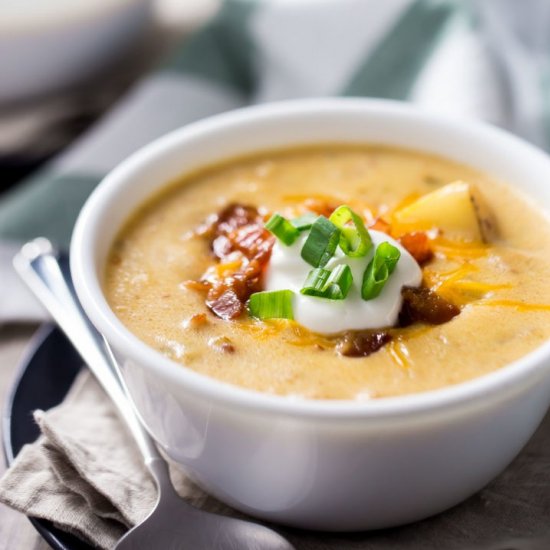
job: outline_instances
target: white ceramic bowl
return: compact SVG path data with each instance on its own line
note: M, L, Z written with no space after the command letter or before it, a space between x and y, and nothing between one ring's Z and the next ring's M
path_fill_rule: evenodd
M107 304L101 289L101 273L113 238L130 213L154 191L179 175L223 159L260 150L317 142L375 142L424 150L460 161L504 179L521 190L546 211L550 213L550 159L537 149L493 127L441 118L395 102L335 99L298 101L244 109L189 125L152 143L130 157L105 178L84 207L76 225L71 248L71 265L77 292L88 315L112 345L123 364L125 378L148 429L169 456L181 463L208 492L238 509L266 519L300 527L327 530L360 530L386 527L421 519L452 506L479 490L507 466L529 439L550 405L550 342L503 369L468 382L423 394L379 399L370 402L295 400L244 390L203 376L174 363L136 338L122 325Z

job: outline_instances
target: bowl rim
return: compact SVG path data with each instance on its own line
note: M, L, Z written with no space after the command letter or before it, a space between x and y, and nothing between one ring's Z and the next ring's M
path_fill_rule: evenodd
M322 110L338 113L360 110L363 115L373 111L380 115L413 117L424 123L442 125L451 132L476 132L488 140L516 149L547 164L550 175L550 157L534 146L500 129L485 123L445 116L398 101L361 98L324 98L291 100L243 108L206 118L170 132L139 149L111 171L94 190L81 210L74 229L70 247L71 270L76 290L83 307L93 323L114 347L126 357L175 384L183 387L192 395L235 408L253 410L257 412L325 420L344 420L387 419L412 415L429 414L446 409L461 408L486 404L481 398L499 400L537 383L550 368L550 339L526 355L492 372L461 383L423 392L379 398L365 401L297 398L266 393L233 385L199 373L171 360L142 341L124 326L107 304L95 271L94 256L94 237L102 208L108 203L115 189L131 179L131 174L154 161L162 152L196 135L207 134L232 125L284 115L291 116Z

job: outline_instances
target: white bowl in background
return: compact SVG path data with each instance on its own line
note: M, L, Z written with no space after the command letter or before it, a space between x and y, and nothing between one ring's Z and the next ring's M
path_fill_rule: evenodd
M14 0L0 3L0 103L19 101L57 91L76 83L92 75L113 61L137 40L151 19L151 0Z
M100 285L107 253L124 220L150 195L175 178L221 160L261 150L322 142L374 142L423 150L457 160L505 180L531 198L541 208L550 213L550 159L536 148L496 128L432 115L401 103L373 100L328 99L296 101L244 109L195 123L162 137L131 156L106 177L84 206L75 228L71 248L71 266L77 293L88 315L110 343L123 364L124 377L151 434L171 458L184 465L196 481L209 492L237 509L275 522L321 530L358 530L388 527L424 518L453 506L480 489L506 467L528 441L550 404L550 342L502 369L467 382L426 393L378 399L367 402L308 400L294 400L238 388L186 369L146 345L125 328L107 304Z

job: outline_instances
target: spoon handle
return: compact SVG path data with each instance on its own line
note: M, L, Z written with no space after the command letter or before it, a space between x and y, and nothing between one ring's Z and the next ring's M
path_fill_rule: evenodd
M163 471L167 471L164 460L139 419L124 384L119 367L108 344L87 317L78 300L72 282L67 258L60 257L47 239L39 238L25 244L13 260L14 268L29 288L49 312L69 339L118 409L121 417L125 422L143 456L145 463L158 483L163 481Z

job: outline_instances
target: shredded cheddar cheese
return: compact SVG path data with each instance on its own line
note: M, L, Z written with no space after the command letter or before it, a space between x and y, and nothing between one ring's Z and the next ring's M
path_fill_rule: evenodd
M510 307L522 312L543 311L550 311L550 304L543 304L529 303L513 300L508 300L488 299L486 300L481 300L475 303L475 305L483 306L502 307Z
M400 339L396 339L389 342L386 347L388 353L391 358L399 367L404 368L410 368L412 363L408 349L404 342Z
M435 252L435 253L449 259L465 260L479 258L486 256L489 252L489 246L480 242L470 242L454 240L450 240L442 237L437 237L431 241Z

